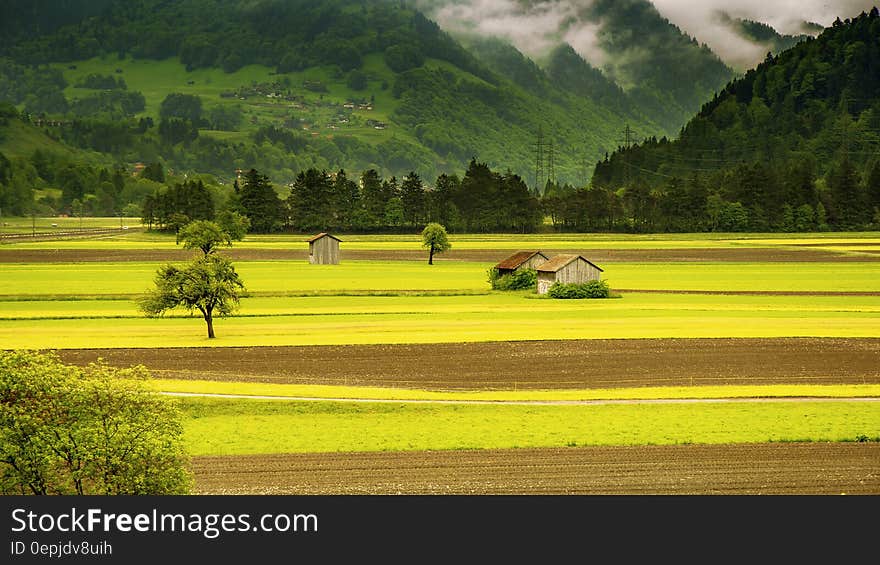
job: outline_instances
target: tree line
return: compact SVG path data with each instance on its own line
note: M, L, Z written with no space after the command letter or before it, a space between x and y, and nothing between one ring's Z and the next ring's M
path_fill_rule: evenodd
M248 219L251 231L263 233L286 231L308 232L329 230L370 232L419 231L425 224L435 222L457 231L480 232L532 232L541 225L543 218L540 200L517 174L493 172L487 164L472 159L463 176L440 174L432 186L427 185L415 170L400 179L395 176L384 178L374 169L365 170L357 177L350 177L344 169L333 172L311 168L300 172L290 187L275 187L268 176L253 168L246 172L234 183L232 192L222 206L215 210L211 205L211 197L203 183L193 181L162 187L144 200L143 224L163 229L176 230L190 220L213 220L218 214L235 214Z

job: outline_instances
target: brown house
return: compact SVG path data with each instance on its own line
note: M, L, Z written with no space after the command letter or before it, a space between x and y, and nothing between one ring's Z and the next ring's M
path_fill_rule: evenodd
M600 280L603 270L582 256L573 254L562 254L555 257L537 267L537 294L546 294L555 282L582 284L591 280Z
M309 245L309 264L339 264L339 249L340 239L328 233L322 232L308 239Z
M540 251L520 251L495 265L499 275L511 274L521 269L535 269L540 265L548 261L549 257Z

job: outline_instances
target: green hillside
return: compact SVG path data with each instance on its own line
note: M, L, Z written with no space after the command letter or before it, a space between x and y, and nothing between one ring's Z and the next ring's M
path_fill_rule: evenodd
M117 1L81 10L86 18L76 21L73 8L67 11L67 21L49 18L41 2L19 13L22 31L0 43L0 98L16 105L31 120L42 116L66 121L57 136L73 147L103 152L124 163L160 161L172 169L207 172L231 182L235 169L258 168L278 183L290 184L299 172L310 167L359 171L372 168L387 176L418 172L424 179L461 172L474 156L496 169L513 171L535 188L551 177L563 183L584 184L592 171L588 165L615 147L626 123L656 135L663 131L639 113L558 86L536 67L542 89L525 88L511 69L478 59L421 14L402 3L310 0L254 3L237 0ZM162 102L173 93L198 97L200 112L181 124L182 116L162 114ZM554 150L544 158L545 175L536 175L536 145L540 136Z
M592 180L594 191L585 191L580 197L590 202L598 219L583 221L615 224L627 215L614 216L613 206L619 204L628 209L630 226L639 229L755 231L876 228L880 221L880 14L876 8L846 21L838 20L817 38L807 40L765 62L731 83L682 129L679 139L653 138L617 152L597 164Z

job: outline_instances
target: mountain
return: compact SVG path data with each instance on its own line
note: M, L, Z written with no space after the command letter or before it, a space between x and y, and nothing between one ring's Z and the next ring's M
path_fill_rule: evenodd
M672 134L721 88L735 76L735 72L705 45L698 42L664 17L649 0L529 0L489 3L476 0L420 0L416 3L457 38L467 44L487 37L504 38L549 72L558 61L559 50L574 52L595 71L599 71L604 79L626 93L627 103L638 107L640 112L662 128L664 133ZM593 72L587 71L592 82L600 78ZM646 131L637 130L641 136L651 135Z
M720 18L730 28L743 38L764 47L770 53L777 54L790 48L800 42L814 37L813 34L804 33L796 35L781 34L768 24L747 19L733 18L722 11ZM815 29L815 25L804 22L803 27L820 33L824 28Z
M684 230L747 230L876 229L880 224L880 15L876 7L869 12L834 24L815 39L809 38L773 57L731 82L682 128L677 140L651 138L630 147L623 147L596 165L592 181L596 194L621 193L631 206L632 223L637 229Z
M581 9L580 16L588 21L599 23L598 43L609 56L603 70L622 87L642 110L657 121L669 132L673 132L734 76L735 72L704 44L699 43L661 15L648 0L596 0Z
M63 123L50 133L73 148L102 152L114 163L161 162L172 169L211 173L230 182L235 170L255 167L283 185L292 182L299 171L309 167L358 171L373 167L383 174L401 176L413 170L430 180L442 173L460 173L475 156L494 168L512 170L535 188L551 176L563 183L587 183L591 163L612 149L628 123L646 134L665 132L664 127L610 97L556 84L547 73L509 45L499 47L513 63L477 57L425 16L402 2L364 2L356 0L143 0L65 1L63 10L50 10L52 3L11 0L4 4L8 34L0 39L0 100L14 104L27 122L46 117ZM541 175L536 175L536 147L540 139L550 150Z

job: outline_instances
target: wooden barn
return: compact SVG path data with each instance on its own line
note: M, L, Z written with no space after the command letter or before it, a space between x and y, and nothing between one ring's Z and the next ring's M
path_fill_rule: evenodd
M504 275L511 274L521 269L533 269L549 260L549 257L540 251L520 251L498 263L495 267L500 275Z
M546 294L555 282L582 284L591 280L600 280L603 270L582 256L573 254L564 254L556 256L537 267L537 294Z
M309 245L309 264L339 264L339 249L340 239L328 233L322 232L308 239Z

